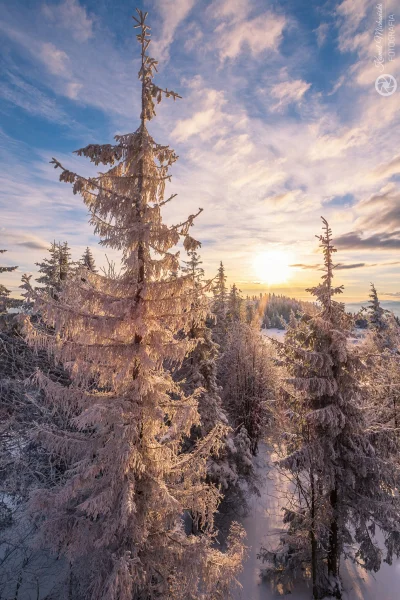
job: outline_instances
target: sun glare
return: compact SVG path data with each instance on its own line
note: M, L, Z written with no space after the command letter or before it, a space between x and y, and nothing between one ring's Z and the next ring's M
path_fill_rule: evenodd
M256 276L261 283L265 283L269 285L284 283L289 279L291 272L290 264L291 262L291 258L287 252L279 250L272 250L258 254L254 260L254 269Z

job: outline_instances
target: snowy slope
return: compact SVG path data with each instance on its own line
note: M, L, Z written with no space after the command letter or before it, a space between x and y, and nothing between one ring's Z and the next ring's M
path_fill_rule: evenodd
M262 328L261 331L262 335L266 336L264 337L275 339L282 342L284 341L284 337L286 332L286 330L274 328Z
M234 595L235 600L270 600L282 597L272 591L269 583L260 579L260 571L263 563L257 559L257 555L262 545L269 546L274 546L279 539L279 534L282 524L282 514L280 510L281 504L279 490L285 489L286 482L279 479L280 475L273 470L269 470L267 463L269 457L266 446L261 443L259 453L255 460L257 472L262 482L260 486L261 497L253 496L250 504L251 508L248 516L241 521L247 532L246 543L249 547L249 555L239 580L243 588L235 590ZM310 600L310 595L307 590L299 590L297 594L288 596L294 600Z
M271 338L276 340L283 343L286 331L287 330L282 330L275 328L261 329L261 334L266 338ZM358 329L354 329L353 334L348 339L348 343L351 345L356 345L362 343L366 335L367 330Z

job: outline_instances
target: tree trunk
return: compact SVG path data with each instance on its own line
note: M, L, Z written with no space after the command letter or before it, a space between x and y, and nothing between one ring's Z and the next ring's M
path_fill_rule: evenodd
M138 264L139 266L137 277L138 288L137 291L134 304L136 309L142 299L141 297L142 289L145 277L144 250L143 241L139 239L137 251ZM139 160L138 173L138 187L136 203L136 209L137 223L141 224L142 220L143 202L143 189L144 167L143 157ZM141 150L143 150L143 136L145 128L145 124L146 120L145 115L145 83L143 78L142 82L141 101ZM137 378L139 374L140 365L138 360L136 358L133 370L133 379ZM138 345L142 343L142 336L136 333L134 339L135 344ZM141 61L142 59L142 70L144 66L145 49L142 44Z
M330 581L333 586L332 595L336 598L341 599L341 593L339 585L339 557L338 522L337 512L338 498L337 486L330 492L330 500L333 516L330 527L328 557L328 574Z
M311 553L311 560L312 582L313 598L316 600L319 598L319 592L317 582L317 543L315 535L315 485L313 469L311 467L310 474L311 498L311 526L310 531Z

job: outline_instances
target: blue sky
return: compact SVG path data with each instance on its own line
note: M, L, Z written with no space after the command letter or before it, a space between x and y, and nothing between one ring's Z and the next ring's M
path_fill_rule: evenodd
M281 255L290 266L286 282L269 288L299 296L319 277L318 235L321 215L329 220L339 250L337 280L346 286L345 298L355 301L366 297L372 280L386 301L400 295L399 91L386 98L375 91L375 79L382 73L375 65L376 2L353 0L329 2L234 0L154 0L136 4L148 11L153 34L152 53L160 62L158 83L176 90L184 97L175 103L163 103L151 128L156 140L173 146L181 158L174 168L171 190L179 195L164 216L172 222L200 207L205 209L196 224L196 236L203 242L202 255L207 276L213 276L220 260L224 261L231 284L234 280L245 291L265 291L269 266L261 273L259 255L271 262ZM93 167L70 152L91 142L109 143L115 134L131 132L138 126L138 50L131 18L135 6L119 0L18 0L2 2L0 111L1 201L0 246L8 249L3 262L20 266L5 282L17 291L22 272L35 272L35 262L42 259L51 240L68 240L77 259L89 243L99 263L104 263L104 252L93 235L81 200L64 184L58 183L57 174L48 163L52 156L81 174L94 173ZM385 63L385 71L400 79L400 32L397 27L398 50L394 60ZM395 2L386 2L385 15L396 14Z

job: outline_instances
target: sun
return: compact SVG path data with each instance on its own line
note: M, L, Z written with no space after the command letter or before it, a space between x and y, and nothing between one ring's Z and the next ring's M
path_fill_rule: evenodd
M265 283L269 285L284 283L290 278L291 272L290 264L292 261L289 253L282 250L273 250L260 253L256 255L253 265L255 274L261 283Z

